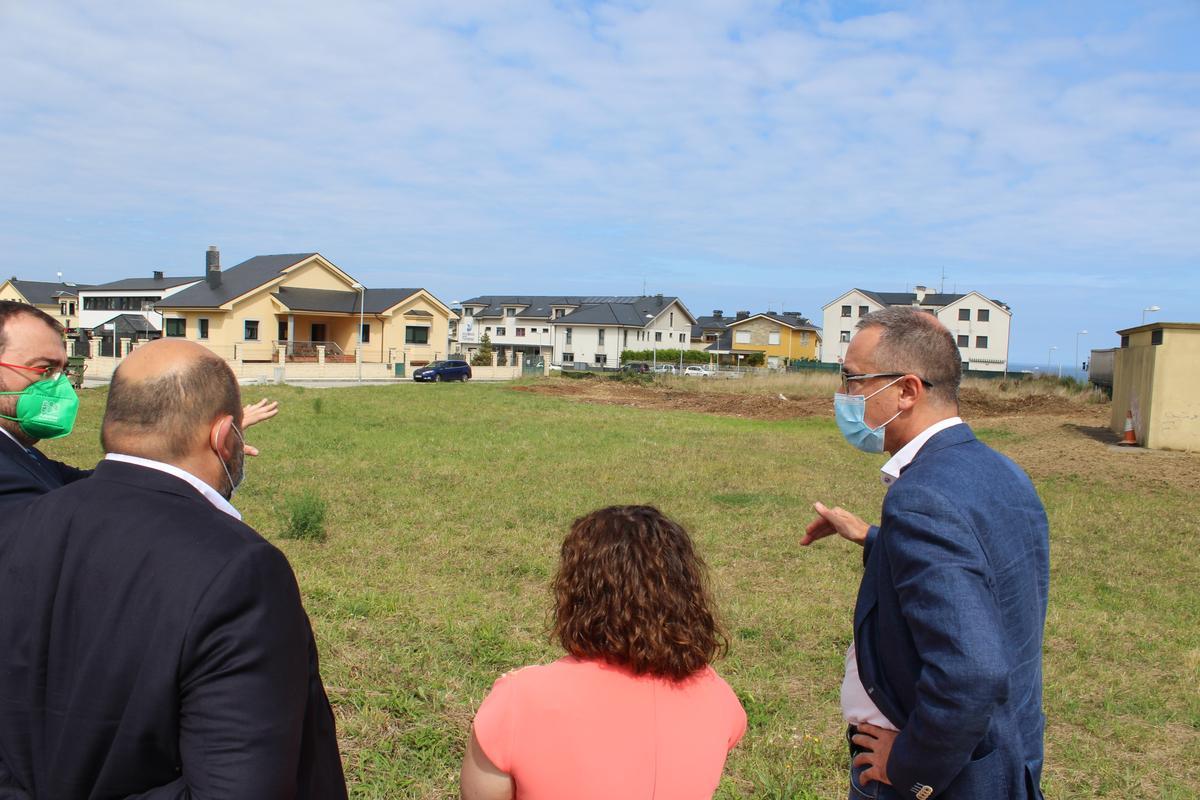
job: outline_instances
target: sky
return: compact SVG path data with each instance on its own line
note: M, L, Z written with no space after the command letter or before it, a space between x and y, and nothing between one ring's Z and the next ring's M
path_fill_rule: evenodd
M1118 329L1148 321L1200 320L1200 2L760 2L756 0L681 0L677 2L309 2L305 0L104 3L0 0L0 274L95 283L152 273L201 274L206 246L219 245L226 268L257 254L317 251L370 287L425 287L447 303L480 294L678 295L693 312L796 309L820 322L821 308L850 288L901 292L918 284L960 292L976 290L1012 307L1012 362L1071 364L1074 347L1114 347Z

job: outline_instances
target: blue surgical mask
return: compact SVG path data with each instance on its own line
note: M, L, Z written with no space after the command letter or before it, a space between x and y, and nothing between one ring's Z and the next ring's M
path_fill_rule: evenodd
M835 393L834 398L835 419L840 430L847 442L861 451L869 453L884 453L884 434L886 425L898 417L901 412L897 412L894 416L873 430L865 421L865 409L867 400L898 382L902 378L897 378L869 395L853 395L842 393Z

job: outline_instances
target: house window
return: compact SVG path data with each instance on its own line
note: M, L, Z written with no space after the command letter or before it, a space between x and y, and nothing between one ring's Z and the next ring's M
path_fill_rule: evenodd
M361 342L365 344L370 342L370 325L365 323L361 325L361 329L360 333L361 337Z
M841 305L841 317L851 317L852 309L851 305Z
M962 348L969 347L969 335L957 335L957 343L958 347Z
M1159 328L1151 331L1151 346L1163 345L1163 328Z
M508 318L512 318L516 316L516 308L511 307L507 307L505 310L505 316Z
M571 352L564 352L562 355L562 359L563 363L573 363L574 359L574 354Z
M598 344L602 346L605 342L605 329L598 329Z
M800 340L801 346L808 346L809 333L806 331L802 331Z
M606 365L607 361L607 354L595 354L595 364L598 366L602 366Z
M840 332L840 343L848 343L850 340L850 331L844 331L846 330Z
M506 335L506 327L498 326L496 329L496 333L497 337Z
M486 333L490 333L492 329L491 326L485 326L484 331Z
M68 316L67 308L67 304L64 302L60 302L60 315L64 316Z
M976 348L981 349L986 349L988 346L988 336L976 336Z
M554 318L556 319L562 317L566 310L559 308L554 310Z
M244 320L244 341L257 341L259 338L259 322L256 320Z
M959 321L970 321L970 309L966 308L961 308L958 312L958 317Z
M979 309L977 312L977 321L982 322L986 322L990 321L990 310L986 309Z
M425 326L405 326L405 344L428 344L429 340L429 327Z
M869 306L863 305L858 306L858 316L861 317L866 316L870 311Z
M627 347L628 343L628 331L627 329L623 331L623 346Z
M685 343L685 334L681 333L679 335L679 339L681 343Z
M524 337L526 334L526 329L522 327L516 327L515 330L515 337Z
M772 331L768 333L768 345L780 345L780 331Z
M736 343L742 344L751 342L751 333L748 331L736 331L735 338Z
M205 339L209 338L209 318L198 318L198 339Z
M565 329L565 344L569 345L572 344L572 329L569 327Z
M165 319L164 324L165 328L164 332L167 337L182 337L186 335L186 321L183 319Z
M472 308L464 308L464 315L468 317L473 317L475 310Z
M658 342L662 341L662 332L660 331L656 331L655 334L655 341Z
M669 327L673 327L673 312L670 312L669 317Z
M1127 335L1121 335L1120 346L1122 348L1128 348L1130 345L1130 337Z

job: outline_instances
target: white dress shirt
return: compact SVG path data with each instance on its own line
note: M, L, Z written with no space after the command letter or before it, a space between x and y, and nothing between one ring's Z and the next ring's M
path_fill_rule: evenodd
M134 464L169 474L186 482L192 486L217 509L240 521L243 517L230 503L208 484L188 472L173 465L145 458L122 454L110 453L105 456L105 460L110 460Z
M844 718L849 725L869 724L891 730L898 730L878 708L868 694L861 680L857 667L855 642L851 641L845 659L845 672L841 690L841 705ZM909 465L928 440L941 431L963 422L956 416L935 423L924 430L893 455L881 468L881 480L888 488L898 479L903 469Z

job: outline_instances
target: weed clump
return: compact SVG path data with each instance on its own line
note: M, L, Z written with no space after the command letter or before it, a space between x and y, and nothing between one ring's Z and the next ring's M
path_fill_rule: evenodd
M289 539L323 541L326 537L325 521L327 508L325 501L313 490L306 490L300 494L289 497L286 502L287 512L287 524L282 534L283 538Z

